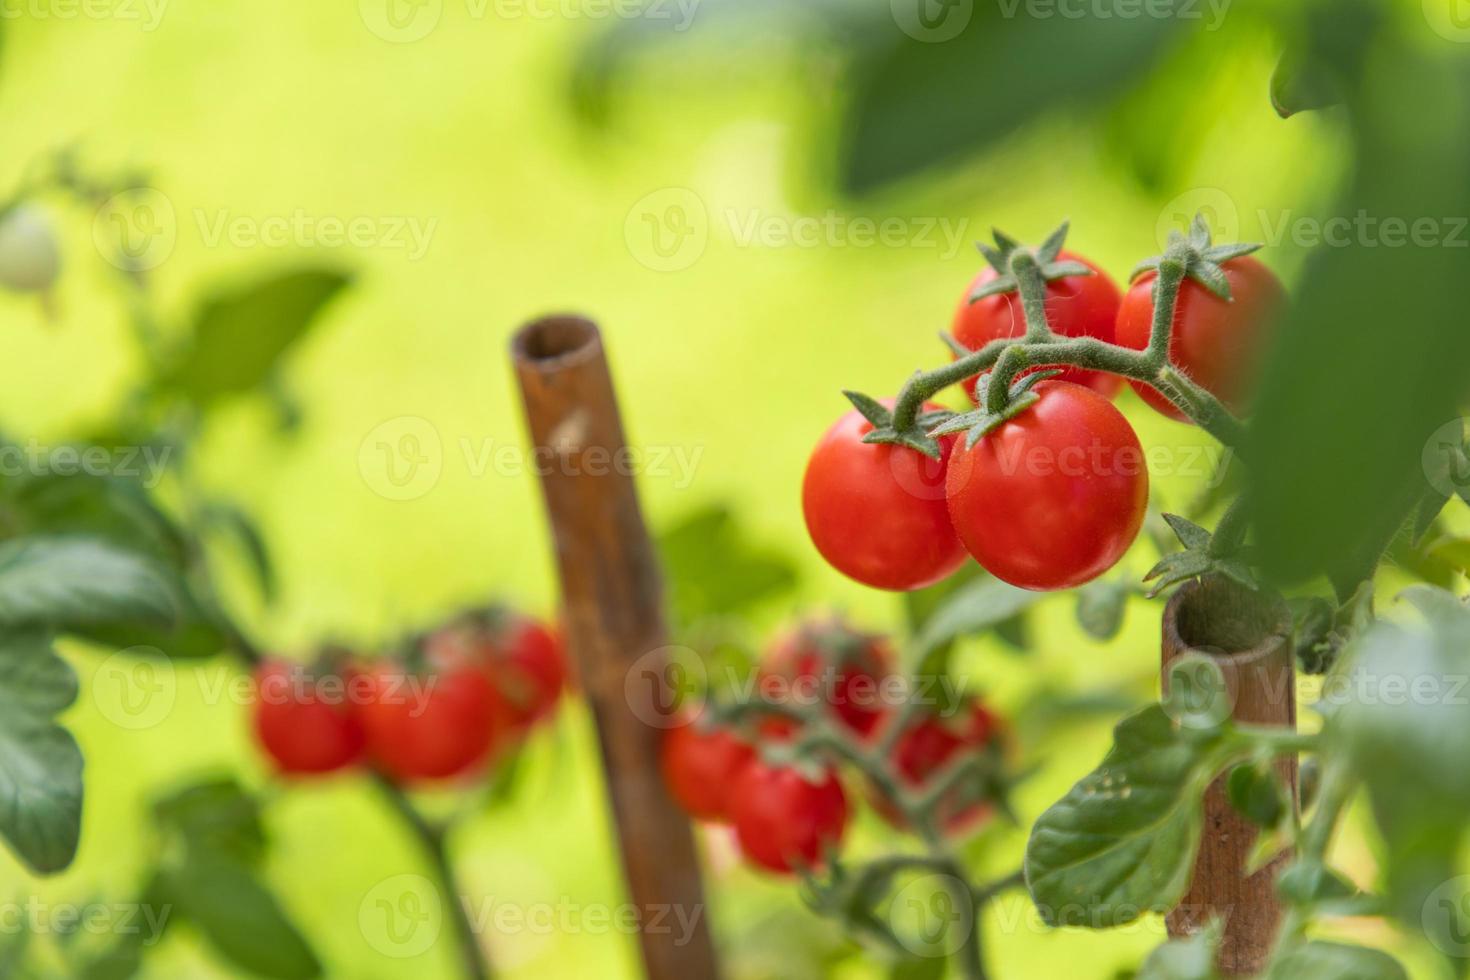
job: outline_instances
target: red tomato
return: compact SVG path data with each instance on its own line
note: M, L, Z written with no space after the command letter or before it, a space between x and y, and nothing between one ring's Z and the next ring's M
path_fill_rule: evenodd
M812 541L826 560L840 572L866 585L889 590L914 590L934 583L953 573L965 560L965 553L955 535L943 500L946 464L955 442L953 436L941 439L943 458L937 461L904 446L866 444L860 440L874 427L855 410L841 417L817 444L807 465L802 488L803 515Z
M399 664L386 662L369 665L365 670L366 697L359 710L371 757L390 776L403 781L443 779L464 773L486 759L507 725L505 703L481 667L465 662L443 666L424 675L411 672Z
M985 751L998 746L1000 727L997 719L979 701L972 701L958 711L947 714L926 714L902 734L894 750L893 761L905 786L918 790L963 754ZM936 813L939 822L949 834L957 834L970 830L990 815L991 807L987 802L966 794L966 786L957 787L940 801ZM903 829L907 823L892 801L880 795L874 797L875 808L896 827Z
M1274 274L1263 264L1249 255L1224 262L1221 267L1231 286L1233 300L1228 302L1188 277L1182 282L1170 335L1170 360L1195 382L1214 394L1233 412L1240 414L1247 408L1259 361L1267 340L1273 319L1285 303L1285 290ZM1153 314L1152 292L1157 273L1147 272L1132 284L1122 302L1117 321L1116 342L1120 345L1144 350L1149 340ZM1188 422L1189 418L1148 384L1130 381L1142 398L1157 410L1174 419Z
M965 547L988 572L1014 585L1033 590L1069 589L1095 578L1114 565L1134 540L1143 522L1148 493L1148 476L1140 443L1124 416L1104 397L1080 385L1050 380L1036 385L1038 401L979 440L972 449L955 451L947 478L950 514Z
M733 733L724 729L702 730L693 723L686 723L664 733L661 751L661 769L669 792L689 815L700 820L723 822L729 819L730 794L736 777L757 756L752 748Z
M849 729L862 736L870 735L886 715L888 707L883 701L883 682L891 675L892 651L887 641L880 636L862 633L835 619L803 623L775 638L757 670L757 686L765 700L799 706L824 701ZM796 722L779 716L768 720L761 728L768 737L784 738L796 730Z
M1070 337L1090 336L1106 342L1112 342L1122 295L1117 285L1096 264L1081 256L1063 250L1058 259L1080 262L1093 270L1094 275L1065 277L1047 282L1045 309L1048 322L1055 333ZM994 268L986 266L973 281L962 298L954 317L952 332L957 341L971 350L978 350L993 340L1018 337L1025 333L1025 320L1019 293L1013 292L986 297L972 304L968 300L970 292L999 277ZM1112 374L1065 366L1057 379L1086 385L1111 398L1120 388L1122 379ZM963 382L966 391L974 400L976 377Z
M361 757L365 741L362 726L347 704L346 685L337 683L338 695L329 697L320 692L318 681L298 665L282 660L270 660L260 665L254 675L255 693L253 725L258 741L282 772L290 774L323 774L351 765Z
M827 771L819 782L811 782L793 768L772 768L757 760L747 765L737 777L730 798L731 817L742 852L756 865L781 874L820 866L826 852L841 843L848 819L847 798L834 773Z
M567 682L567 667L558 636L539 622L519 614L498 610L488 610L467 615L428 636L424 643L429 660L439 662L462 660L483 665L502 695L509 717L509 727L521 733L550 717Z

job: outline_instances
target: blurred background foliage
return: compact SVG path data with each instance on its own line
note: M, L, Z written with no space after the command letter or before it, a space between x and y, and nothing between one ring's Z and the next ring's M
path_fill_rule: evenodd
M629 19L590 5L427 4L435 19L423 37L387 30L374 2L324 6L262 2L112 6L107 16L64 16L44 2L5 22L0 72L1 185L24 189L68 146L81 173L115 175L100 189L62 180L32 194L59 238L64 270L50 297L0 296L9 375L0 393L0 427L13 442L138 441L185 428L188 474L158 488L168 507L207 513L209 559L230 604L268 648L300 653L326 638L373 650L418 622L493 593L548 616L554 604L550 555L533 475L513 456L523 438L505 342L518 323L545 310L585 310L603 323L632 441L688 461L641 476L645 507L662 536L680 640L740 664L799 609L835 609L897 635L923 623L912 656L936 656L1013 718L1029 756L1044 763L1015 801L1030 819L1100 758L1113 717L1154 693L1159 611L1129 590L1156 556L1147 535L1105 591L1031 601L974 579L947 619L841 580L807 547L795 493L808 447L844 406L839 389L893 392L910 370L947 357L935 338L979 264L969 243L995 225L1032 240L1070 216L1073 244L1121 277L1201 208L1227 238L1268 241L1263 258L1289 280L1299 304L1268 378L1252 442L1258 523L1268 565L1290 582L1351 581L1357 559L1394 533L1421 492L1423 440L1464 397L1463 254L1451 248L1316 248L1291 230L1341 214L1443 219L1469 214L1466 34L1434 3L1194 4L1198 17L1041 17L1002 3L958 3L966 29L941 41L915 5L702 0L686 24L669 3ZM406 963L365 944L358 907L383 879L421 871L422 857L360 779L290 789L270 780L248 742L242 705L207 703L238 668L223 659L165 663L177 696L158 724L130 728L106 672L137 667L68 641L83 692L64 717L86 754L87 807L77 863L45 880L0 855L0 893L58 902L129 901L173 832L154 803L198 778L235 774L265 798L259 874L333 976L453 975L447 942ZM512 903L615 904L621 900L587 715L575 707L529 748L511 787L456 835L456 856L472 892ZM735 978L871 977L885 969L800 909L793 889L738 868L728 839L706 834L718 934ZM991 957L1002 976L1125 973L1163 936L1159 922L1111 933L1043 932L1023 895L1011 894L990 913ZM631 936L576 930L486 937L507 976L636 976ZM1153 507L1187 512L1212 474L1202 434L1157 418L1127 392L1120 399L1144 442L1200 463L1154 479ZM147 977L233 975L218 938L198 922L175 930L142 963ZM376 455L408 434L424 438L441 468L431 485L400 500ZM315 231L261 243L247 232L298 217L369 221L376 240L333 248ZM115 247L142 193L173 241L146 271ZM995 825L973 844L976 866L1004 874L1021 853L1025 830ZM1370 882L1381 843L1361 829L1338 845L1345 865ZM741 231L805 219L840 229L807 246ZM666 261L648 236L694 219L697 247ZM897 219L901 241L865 245L851 219ZM415 221L424 248L399 247L382 229ZM37 955L63 973L67 942L50 935ZM885 831L865 819L853 847L876 847ZM1425 962L1411 940L1360 936ZM1288 106L1346 105L1279 118L1271 95ZM1447 515L1440 543L1467 523Z

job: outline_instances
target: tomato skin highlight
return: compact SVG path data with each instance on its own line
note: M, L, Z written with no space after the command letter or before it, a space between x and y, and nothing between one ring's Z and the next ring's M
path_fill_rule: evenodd
M1045 310L1048 322L1055 333L1070 337L1093 337L1106 342L1113 342L1119 308L1123 295L1116 283L1096 264L1074 252L1062 251L1058 260L1078 261L1094 271L1090 276L1071 276L1049 281L1046 288ZM1021 337L1025 332L1025 319L1019 293L1014 291L984 298L972 304L968 302L969 293L999 277L995 269L987 266L974 279L961 298L952 322L952 334L959 343L971 350L979 350L993 340ZM1063 365L1057 379L1085 385L1110 398L1121 389L1122 379L1113 374ZM967 393L974 400L977 377L962 382Z
M1170 336L1170 360L1191 379L1217 397L1236 415L1246 412L1260 359L1269 338L1273 320L1286 304L1285 288L1267 266L1249 255L1226 261L1220 266L1230 283L1233 300L1228 302L1188 277L1181 284ZM1148 272L1133 282L1123 300L1117 319L1116 343L1141 350L1147 347L1152 325L1155 272ZM1155 389L1143 382L1129 381L1145 402L1166 416L1181 422L1192 421Z
M343 697L339 702L326 701L317 693L315 680L299 665L283 660L271 659L261 664L254 673L253 731L259 744L282 773L293 775L321 775L347 767L359 761L365 749L365 735L360 722Z
M358 712L367 737L369 755L382 771L400 781L441 780L464 774L486 760L499 738L508 732L505 702L483 670L468 662L445 666L425 675L416 675L397 663L385 662L368 665L363 671L368 694Z
M873 426L855 410L843 415L820 440L809 459L802 486L803 513L811 540L829 564L852 579L875 588L897 591L916 590L948 577L965 562L965 553L954 532L943 497L946 466L955 442L953 436L940 439L943 458L937 461L906 447L862 443ZM925 410L942 407L926 403Z
M917 791L964 754L998 749L1001 737L1001 722L983 704L973 699L954 712L925 714L899 737L894 749L892 760L905 786ZM992 813L991 805L982 800L966 799L962 785L939 802L936 813L940 825L947 835L960 835L977 829ZM880 793L874 793L874 808L896 829L907 829L907 822L892 801Z
M735 781L743 769L757 757L754 749L732 732L722 727L703 731L693 722L687 722L664 733L660 757L661 770L671 795L692 818L712 822L727 822L730 818L730 798Z
M825 852L840 845L850 815L846 796L835 774L827 770L819 782L810 782L794 768L773 768L758 760L743 768L731 793L731 817L742 852L754 864L774 873L789 874L804 868L820 868Z
M859 631L835 619L804 622L775 636L757 668L757 689L765 700L799 706L821 699L850 731L865 738L871 735L890 711L882 699L882 684L892 673L893 651L884 637ZM796 732L799 722L780 715L763 721L760 732L769 738L788 738Z
M1115 564L1132 543L1143 523L1148 495L1148 478L1142 447L1127 420L1106 398L1083 386L1048 379L1036 385L1037 401L966 449L958 448L951 459L947 481L949 506L954 525L966 548L988 572L1016 586L1039 591L1073 588L1099 576Z

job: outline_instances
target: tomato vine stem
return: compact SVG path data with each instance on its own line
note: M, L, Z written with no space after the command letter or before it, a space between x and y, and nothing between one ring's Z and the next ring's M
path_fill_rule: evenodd
M902 438L928 438L917 422L925 401L947 387L990 371L985 407L994 416L1004 409L1011 382L1019 372L1038 365L1068 366L1111 373L1153 387L1194 422L1223 444L1240 453L1245 443L1245 426L1212 393L1194 382L1169 359L1169 340L1182 283L1191 268L1191 244L1176 236L1163 257L1149 267L1157 269L1154 291L1154 309L1149 345L1142 351L1088 337L1063 337L1052 331L1045 310L1047 280L1034 249L1018 248L1009 254L1007 266L1019 295L1026 322L1022 337L997 339L947 365L913 374L899 392L892 414L892 430Z

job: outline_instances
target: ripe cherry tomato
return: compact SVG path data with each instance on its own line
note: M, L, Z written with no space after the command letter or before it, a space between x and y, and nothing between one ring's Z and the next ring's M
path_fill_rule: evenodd
M363 729L348 704L345 684L336 684L337 695L329 696L319 690L318 680L300 666L283 660L269 660L259 666L254 674L255 694L253 725L258 741L282 772L290 774L323 774L351 765L361 757L365 742Z
M1233 300L1227 302L1189 277L1181 285L1170 336L1170 359L1191 379L1221 399L1237 415L1245 411L1274 316L1284 306L1286 294L1279 280L1265 265L1249 255L1224 262L1221 267L1230 283ZM1148 346L1153 314L1152 292L1157 273L1147 272L1132 284L1122 302L1117 321L1116 343L1141 350ZM1190 420L1148 384L1130 381L1143 399L1160 412L1181 422Z
M803 623L775 637L757 670L758 689L765 700L799 706L824 701L847 727L861 736L869 736L889 711L883 699L883 682L891 675L892 653L888 642L880 636L862 633L835 619ZM762 733L773 738L788 737L797 727L793 720L777 716L762 724Z
M1073 253L1062 251L1058 259L1080 262L1093 270L1091 276L1069 276L1047 282L1045 312L1052 330L1060 335L1072 337L1088 336L1112 343L1122 294L1113 280L1091 261ZM953 320L952 333L959 343L972 350L979 350L992 340L1018 337L1025 333L1025 320L1019 293L1012 292L986 297L972 304L967 299L973 290L997 278L997 272L988 265L973 281L962 298ZM1110 398L1121 388L1121 379L1112 374L1065 366L1057 379L1086 385ZM976 377L963 382L966 391L974 400Z
M403 781L443 779L464 773L486 759L508 727L505 702L482 668L464 661L440 665L421 675L389 661L365 667L366 695L359 711L371 757L386 774Z
M955 535L944 502L944 473L954 442L953 436L941 439L943 458L937 461L905 446L866 444L861 439L874 427L855 410L841 417L817 444L809 461L803 483L802 498L805 521L813 542L825 559L839 571L868 586L892 590L914 590L934 583L953 573L965 561L965 553Z
M686 723L665 732L661 752L661 768L667 787L674 798L689 815L700 820L723 822L730 818L730 797L736 776L757 756L752 748L732 732L721 728L702 730L693 723Z
M567 680L567 667L558 636L545 626L529 617L501 609L492 609L468 614L428 636L424 643L430 660L460 659L482 665L502 694L509 717L509 726L520 734L552 715Z
M829 771L817 782L811 782L795 769L770 767L758 760L747 765L736 779L730 798L731 815L738 842L747 858L762 868L782 874L820 866L826 852L836 847L843 837L849 816L846 796L836 776Z
M893 762L906 786L918 790L964 754L999 750L1000 723L981 703L972 700L955 712L926 714L901 735L894 749ZM989 803L975 796L970 784L961 784L939 801L936 813L939 823L950 835L971 831L991 814ZM877 794L874 799L875 808L896 827L904 830L906 822L891 800Z
M957 449L951 460L947 481L950 511L955 527L969 552L992 574L1012 584L1037 591L1069 588L1088 582L1114 565L1131 544L1143 523L1148 493L1148 476L1140 442L1124 417L1106 398L1083 386L1051 380L1037 384L1038 401L979 440L971 449Z

